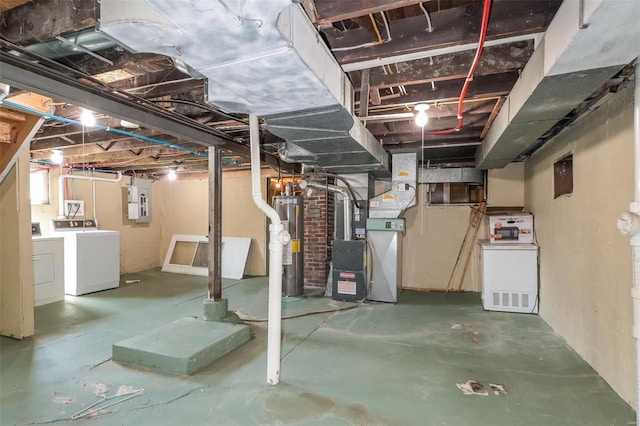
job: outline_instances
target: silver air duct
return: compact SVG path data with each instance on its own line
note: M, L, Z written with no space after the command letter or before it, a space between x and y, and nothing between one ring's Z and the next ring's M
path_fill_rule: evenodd
M415 205L417 196L417 153L404 153L392 155L392 187L390 190L370 199L369 204L369 218L396 218L401 217L405 210Z
M280 153L283 158L335 172L371 172L380 177L389 177L389 159L383 148L353 115L353 90L352 86L300 6L288 0L217 0L192 0L177 2L162 0L131 1L117 0L101 0L99 30L135 52L152 52L174 57L207 79L207 102L227 112L248 113L265 118L268 130L287 141Z

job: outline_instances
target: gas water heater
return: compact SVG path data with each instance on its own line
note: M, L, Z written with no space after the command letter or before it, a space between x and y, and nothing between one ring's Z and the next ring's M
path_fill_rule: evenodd
M303 294L304 290L304 212L303 197L293 195L291 185L287 185L285 191L285 195L274 196L274 208L278 213L284 225L284 229L288 231L291 237L290 242L284 246L283 261L283 279L282 284L283 296L299 296Z

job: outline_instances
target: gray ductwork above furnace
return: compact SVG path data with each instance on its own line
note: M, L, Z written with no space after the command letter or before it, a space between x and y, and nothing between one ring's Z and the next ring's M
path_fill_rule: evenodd
M116 0L100 0L100 31L134 52L151 52L169 56L188 66L194 76L207 78L207 102L227 112L254 114L265 119L269 131L287 141L281 149L282 158L340 173L355 173L370 172L379 177L390 177L388 155L367 129L353 116L353 89L348 79L299 5L289 0L245 0L241 1L219 0L195 0L176 2L161 0L132 1Z
M534 146L543 135L588 97L640 54L640 0L581 0L571 1L565 0L548 28L544 37L538 45L492 125L476 154L476 167L486 169L503 167ZM635 45L627 40L636 40Z

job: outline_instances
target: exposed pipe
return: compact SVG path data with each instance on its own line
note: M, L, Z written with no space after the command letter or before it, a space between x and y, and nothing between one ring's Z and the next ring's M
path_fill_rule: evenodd
M481 29L477 51L460 94L458 105L458 123L456 127L451 129L436 131L430 131L425 133L429 135L439 135L450 134L459 131L463 125L463 112L464 100L466 96L466 93L472 80L483 50L485 42L491 6L491 0L484 0L484 4Z
M267 385L277 385L280 379L281 353L281 304L283 268L282 264L283 252L283 244L288 243L290 239L289 233L285 229L277 212L262 198L260 168L259 135L259 126L258 117L252 114L249 117L252 187L252 195L254 203L271 221L269 228L270 233L269 252L269 291L267 357Z
M346 188L334 185L324 185L320 183L303 180L299 183L300 188L304 190L308 187L327 191L340 194L344 200L343 218L344 224L344 240L347 241L351 240L352 232L351 226L352 206L352 201Z
M64 210L64 179L72 179L89 180L93 182L92 187L93 195L92 193L93 207L93 216L96 220L95 193L95 181L100 181L117 183L122 180L122 172L115 172L118 176L115 178L104 178L93 176L77 175L69 174L65 175L61 175L58 180L59 211L59 218L63 218L66 216Z
M633 333L635 339L636 355L636 424L640 424L640 231L639 233L637 225L635 234L631 239L633 266L632 301L633 299L633 316L634 320ZM634 94L634 201L631 206L631 210L635 215L640 215L640 58L636 58L635 69Z
M617 223L618 229L625 235L629 236L632 250L632 289L631 289L633 312L633 335L635 339L636 355L636 424L640 424L640 56L635 61L634 102L634 134L633 138L634 146L634 199L630 204L629 212L623 212Z
M94 129L96 129L118 134L157 144L172 147L196 155L206 157L206 154L198 152L189 148L153 138L122 130L100 125L88 126ZM79 121L73 120L52 114L42 112L5 100L0 100L0 104L4 104L10 107L22 110L26 112L46 118L51 119L70 124L78 125L82 126L84 124Z

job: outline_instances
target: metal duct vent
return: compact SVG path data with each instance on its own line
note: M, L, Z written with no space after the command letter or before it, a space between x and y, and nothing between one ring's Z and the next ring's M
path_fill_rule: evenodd
M427 169L420 169L418 183L473 183L481 185L484 183L484 171L480 169L470 168L431 168Z
M589 2L581 1L564 1L548 28L542 41L537 47L500 111L476 154L476 166L483 169L504 167L535 144L537 140L573 109L626 65L640 55L640 26L637 21L640 14L640 0L594 0Z
M383 148L353 115L353 88L300 6L288 0L252 0L232 1L192 0L177 2L162 0L131 1L115 0L101 0L99 30L135 52L152 52L173 57L207 78L207 102L227 112L250 113L265 118L269 130L289 142L282 148L282 156L290 161L298 161L336 172L372 172L382 177L389 177L389 158Z

